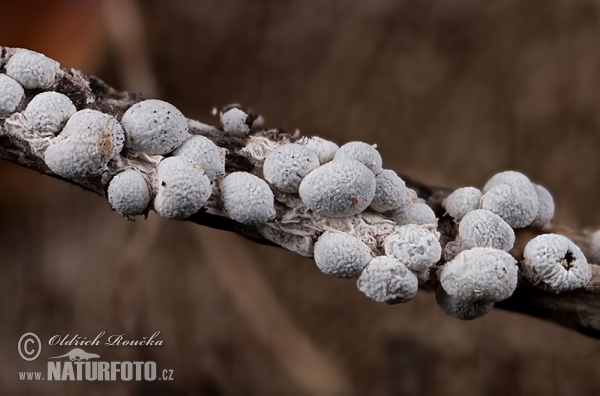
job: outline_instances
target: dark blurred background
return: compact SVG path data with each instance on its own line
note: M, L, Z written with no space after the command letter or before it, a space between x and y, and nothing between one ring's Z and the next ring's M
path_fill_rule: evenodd
M474 322L460 322L440 312L431 294L423 291L409 304L389 307L370 301L356 290L354 282L329 278L318 271L312 261L280 249L257 246L237 236L183 222L165 221L152 213L147 220L127 221L118 216L101 197L2 161L0 169L0 391L4 395L439 395L600 395L600 343L541 320L497 310ZM461 1L439 0L300 0L294 1L194 0L80 0L41 1L23 0L2 3L0 45L25 47L45 53L63 65L97 75L115 87L167 100L191 117L212 123L211 108L237 102L258 110L269 124L342 142L360 140L378 144L386 167L426 183L448 187L481 186L494 172L516 168L550 189L557 203L556 223L578 228L600 226L600 156L600 0ZM151 383L19 382L16 371L45 371L48 349L33 363L22 361L17 352L17 340L26 331L34 331L44 340L55 334L125 334L134 340L160 330L163 347L103 347L92 350L110 360L155 360L161 368L173 368L176 381Z

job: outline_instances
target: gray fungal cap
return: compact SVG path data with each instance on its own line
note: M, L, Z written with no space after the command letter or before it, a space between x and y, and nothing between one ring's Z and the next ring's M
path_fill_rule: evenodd
M313 150L317 154L320 164L322 165L332 160L339 147L336 143L330 141L319 137L314 136L312 137L303 137L299 139L296 143L307 147Z
M522 228L531 224L537 216L539 207L538 196L534 187L527 177L520 173L511 171L499 173L490 179L484 188L484 194L481 199L481 208L489 210L497 214L501 217L513 228Z
M132 216L139 215L145 212L150 201L150 192L146 181L140 172L133 169L127 169L113 177L108 187L107 193L109 202L113 209L123 216Z
M232 220L245 224L257 224L264 223L271 219L275 216L274 201L274 196L267 183L263 180L247 172L234 172L225 177L220 183L221 196L223 207Z
M459 235L462 246L466 249L470 249L476 247L488 247L505 251L509 251L513 247L515 240L515 235L513 230L501 217L490 211L483 209L479 209L470 212L463 218L459 225Z
M372 171L376 176L382 169L382 158L381 156L375 147L366 143L357 141L347 143L340 147L335 154L334 159L352 159L360 162Z
M493 308L495 303L483 301L481 300L473 302L465 302L454 298L447 294L442 287L438 287L435 294L436 301L441 310L448 315L461 320L471 320L479 318L490 312Z
M42 134L55 134L59 132L64 124L76 111L76 109L72 102L66 95L56 92L51 91L41 93L35 96L28 104L23 114L32 129Z
M191 161L180 157L169 157L161 161L157 167L158 185L157 193L154 202L154 209L161 216L165 218L178 220L187 218L202 208L209 198L211 194L211 190L210 181L202 169Z
M51 144L45 152L45 162L54 173L69 179L80 179L99 174L107 168L107 164L120 153L123 147L124 133L119 123L114 117L95 110L86 109L75 113L67 122L59 136L53 139Z
M368 297L376 301L390 304L403 303L408 301L416 295L418 290L418 280L416 275L412 272L399 260L393 257L385 256L379 256L372 259L363 271L357 281L357 288Z
M248 120L248 114L242 110L234 107L225 111L220 114L221 123L223 124L223 129L226 134L234 136L244 136L248 135L250 131L250 127L247 122Z
M0 74L0 117L5 116L15 111L24 97L24 89L18 82L4 74Z
M318 268L323 272L329 275L340 278L357 278L371 259L371 251L367 245L360 240L345 233L339 232L325 232L314 245L314 258Z
M440 260L442 252L438 234L420 226L410 224L401 227L385 239L384 245L385 253L398 259L412 271L422 271L428 269Z
M396 210L392 214L392 220L400 225L414 224L417 225L437 225L437 219L432 209L427 204L416 202L402 207Z
M187 120L181 112L175 107L169 103L159 100L145 100L132 105L124 114L121 121L126 133L126 146L130 149L152 155L163 155L171 152L182 144L188 136L188 124Z
M558 293L573 290L585 286L591 278L591 269L585 257L579 247L566 237L555 234L544 234L532 239L526 246L523 253L524 259L522 264L525 277L534 285L548 291Z
M531 182L528 177L523 174L519 172L513 171L504 171L494 175L494 176L487 181L483 189L483 193L485 193L495 186L499 184L506 184L517 187L528 186Z
M306 175L319 166L319 160L316 153L308 147L297 144L285 144L278 147L267 155L263 167L263 172L265 180L278 190L285 193L297 193L300 184L302 180Z
M187 138L182 145L173 152L173 156L178 156L187 158L197 164L206 174L211 181L225 176L225 163L218 148L211 140L206 137L198 135L194 135Z
M453 218L455 222L460 222L465 215L471 211L478 209L482 193L479 189L472 187L464 187L456 190L446 197L442 203L442 205L445 209L448 215L449 215Z
M375 194L376 183L374 174L360 162L350 159L337 159L319 167L307 175L300 184L299 193L304 204L313 211L324 216L339 217L351 216L359 213L366 209L372 201Z
M376 177L376 186L375 195L370 205L373 210L380 212L384 212L396 209L404 205L407 200L407 195L405 183L393 170L382 170Z
M477 301L498 302L510 297L516 288L518 279L518 269L515 259L509 254L503 251L491 248L475 248L460 253L451 261L442 266L438 273L441 286L449 296L461 302L473 303Z
M23 87L28 89L39 88L50 88L55 82L57 73L60 69L59 63L51 59L42 54L32 51L24 49L18 49L7 62L5 66L6 74L20 83Z
M539 208L536 216L534 220L530 225L540 227L547 224L551 221L554 216L555 206L553 198L549 191L544 187L534 183L534 187L538 197L539 204Z

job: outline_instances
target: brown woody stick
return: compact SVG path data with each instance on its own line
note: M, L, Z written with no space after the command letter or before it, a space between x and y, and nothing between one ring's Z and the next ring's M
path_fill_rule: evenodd
M559 294L548 293L535 288L523 280L511 298L496 304L496 307L548 320L596 338L600 338L600 266L592 265L593 277L589 284L583 289ZM68 96L78 109L91 108L110 114L118 118L134 103L142 99L136 95L116 91L95 77L86 75L74 70L66 71L53 89ZM53 177L70 182L52 172L30 146L27 140L7 127L3 118L0 122L0 158ZM254 163L237 152L248 144L248 138L225 136L218 129L190 120L190 132L210 137L219 147L227 149L226 164L226 172L244 171L263 176ZM408 186L417 191L419 197L425 199L440 219L438 229L441 235L440 242L444 245L456 237L456 228L450 218L445 215L440 203L448 193L447 189L432 187L404 178ZM569 230L564 228L551 226L543 229L531 227L516 232L516 243L511 253L518 260L522 260L522 251L527 242L537 235L550 232L564 234L580 246L588 258L590 258L590 232ZM264 238L259 230L253 226L242 225L226 217L201 211L188 218L189 221L212 228L239 233L257 242L278 246L272 242ZM85 189L106 197L106 189L109 178L99 176L74 183ZM292 141L298 136L292 136L276 129L253 132L253 136L260 136L277 143ZM437 283L434 270L432 276L421 288L435 290ZM27 102L40 91L36 90L26 90L26 97L18 110L22 110Z

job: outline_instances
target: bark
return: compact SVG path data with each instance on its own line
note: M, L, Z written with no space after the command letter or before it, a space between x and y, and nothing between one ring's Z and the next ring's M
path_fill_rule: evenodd
M506 300L496 304L496 307L548 320L595 338L600 338L600 266L593 264L593 278L585 288L570 292L555 294L542 291L529 284L525 279L521 279L519 286L513 296ZM138 95L116 91L93 76L87 76L76 70L65 71L53 89L68 96L78 109L91 108L113 115L118 119L134 102L144 99ZM107 185L111 178L120 169L114 168L97 177L75 181L67 180L55 174L47 167L38 151L32 148L31 141L1 119L0 124L0 158L39 172L71 183L105 197ZM254 130L250 137L238 137L226 136L217 128L189 119L190 133L206 135L221 148L227 149L226 162L226 172L243 171L262 176L261 164L250 159L240 151L249 145L251 140L259 136L277 144L293 141L299 137L277 129ZM257 242L277 246L281 246L299 252L285 243L277 243L265 237L265 232L256 226L243 225L228 218L221 211L217 200L210 200L206 208L186 219L207 227L238 233ZM445 189L431 186L403 177L409 187L415 190L433 209L439 219L438 229L442 246L456 238L456 227L450 217L445 215L440 203L449 192ZM580 246L590 260L590 232L578 231L555 226L542 228L530 227L516 231L516 243L511 253L518 261L522 260L522 251L528 241L539 234L551 232L563 234ZM438 287L435 271L431 271L430 279L420 287L431 291ZM26 97L17 112L23 110L26 105L41 90L26 90ZM276 201L278 220L290 207ZM320 235L318 230L304 236L313 242ZM297 235L282 235L274 239L285 241Z

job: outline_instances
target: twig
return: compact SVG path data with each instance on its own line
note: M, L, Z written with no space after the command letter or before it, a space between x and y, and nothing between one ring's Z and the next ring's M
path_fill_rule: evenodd
M294 202L279 198L276 202L277 219L265 225L256 226L240 224L228 218L223 212L218 199L211 198L204 209L191 216L186 220L209 227L238 233L260 243L283 247L306 256L312 255L312 245L323 232L330 229L343 229L348 226L338 222L331 222L308 212L298 215ZM585 288L560 294L547 293L533 287L523 279L512 297L495 305L500 308L552 321L590 336L600 338L600 267L593 265L593 278ZM277 129L266 129L254 130L249 136L243 137L228 136L222 133L220 128L189 120L190 133L207 136L218 146L226 151L226 172L243 171L262 177L261 162L252 157L264 146L275 146L296 140L298 136L289 134ZM88 108L102 111L119 119L128 108L143 98L133 94L117 92L98 79L75 70L64 70L60 78L52 89L69 97L78 109ZM113 166L102 175L75 182L63 178L53 173L46 165L39 151L35 149L31 139L5 120L0 119L0 158L74 184L105 197L108 183L121 168ZM408 186L416 191L434 211L439 219L438 229L442 246L456 238L456 228L451 218L445 215L441 203L448 193L446 189L429 186L404 178ZM537 235L550 232L564 234L580 246L589 259L590 233L583 231L576 231L551 226L543 229L530 227L518 232L515 247L510 253L518 260L522 260L522 252L526 243ZM359 220L371 226L375 222L372 248L376 250L385 236L381 231L390 221L383 215L360 214ZM42 90L29 88L25 93L25 98L16 111L22 111L30 100ZM434 270L429 278L421 287L434 291L438 284ZM291 217L291 221L282 221Z

